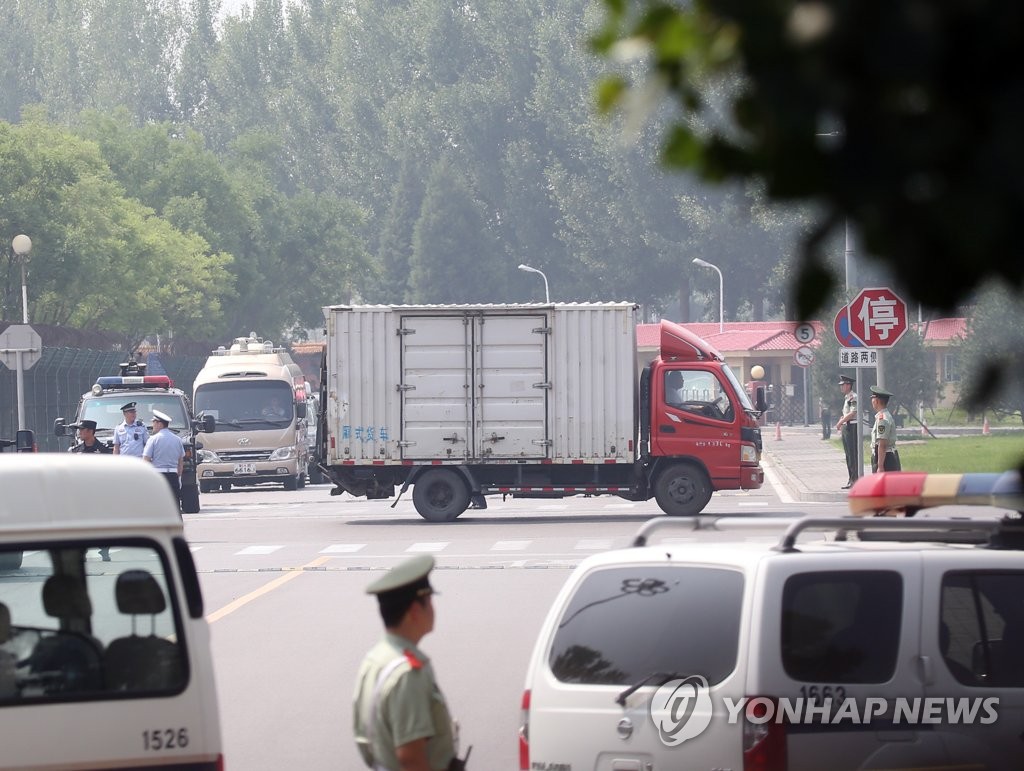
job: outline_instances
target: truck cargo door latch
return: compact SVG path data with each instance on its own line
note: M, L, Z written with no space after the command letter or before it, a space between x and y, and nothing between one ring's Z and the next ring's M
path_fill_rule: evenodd
M442 437L443 441L454 443L461 441L457 433L453 433L453 435L449 437Z
M549 382L542 382L538 383L534 383L532 386L533 388L542 389L552 389L553 385Z
M415 390L417 386L402 384L401 383L396 385L396 390L400 392Z
M490 437L485 438L484 441L488 441L494 443L504 440L506 438L503 436L499 436L495 433L492 433Z

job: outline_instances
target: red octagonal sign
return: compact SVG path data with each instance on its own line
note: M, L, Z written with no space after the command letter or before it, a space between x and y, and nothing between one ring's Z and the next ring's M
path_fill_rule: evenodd
M865 346L873 348L890 348L908 331L907 303L889 288L869 288L861 291L849 305L849 322L851 334L863 342Z

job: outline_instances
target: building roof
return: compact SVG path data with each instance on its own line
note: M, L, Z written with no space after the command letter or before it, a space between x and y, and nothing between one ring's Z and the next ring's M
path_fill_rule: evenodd
M925 329L925 343L951 342L957 339L965 338L967 329L967 318L944 318L923 322ZM912 329L916 329L918 325L912 323Z

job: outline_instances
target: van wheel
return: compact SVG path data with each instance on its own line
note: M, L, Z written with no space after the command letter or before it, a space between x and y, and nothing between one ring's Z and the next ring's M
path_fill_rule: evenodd
M461 475L445 469L433 469L426 472L416 479L413 488L413 503L421 517L432 522L449 522L454 520L465 511L469 501L469 491Z
M296 480L298 489L301 489L305 487L306 483L306 477L305 473L300 473Z
M183 513L188 513L192 514L200 512L199 488L193 485L182 488L180 493L181 507Z
M308 469L308 478L309 484L316 485L325 482L323 473L319 467L315 465L310 465Z
M654 487L656 501L661 509L670 516L696 516L704 509L711 497L711 486L704 472L691 464L680 463L668 467L660 473Z
M206 481L199 481L199 488L200 492L205 493L210 493L214 491L219 485L215 487L215 483Z
M0 553L0 571L18 570L22 565L23 559L23 551L12 551L14 552Z

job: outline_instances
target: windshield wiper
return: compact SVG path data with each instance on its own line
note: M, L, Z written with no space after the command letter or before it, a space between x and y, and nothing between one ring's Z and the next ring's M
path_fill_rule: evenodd
M623 691L616 697L615 702L621 706L625 706L625 703L629 696L652 681L658 679L660 686L672 679L686 679L692 675L675 672L652 672L638 682Z

